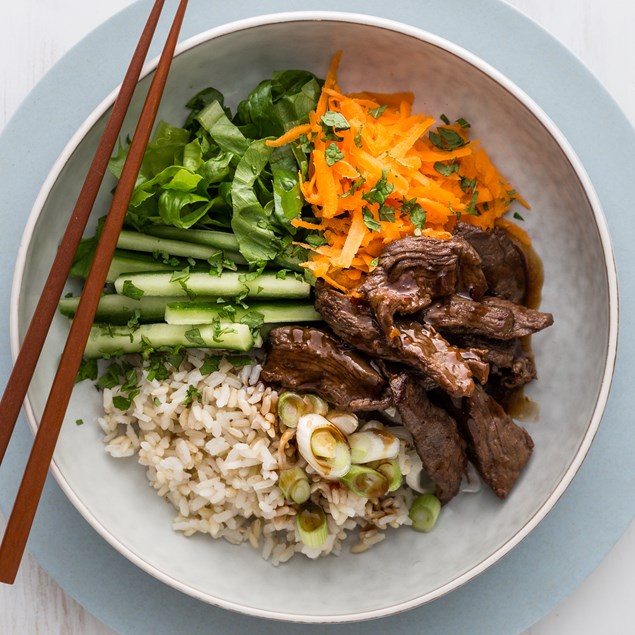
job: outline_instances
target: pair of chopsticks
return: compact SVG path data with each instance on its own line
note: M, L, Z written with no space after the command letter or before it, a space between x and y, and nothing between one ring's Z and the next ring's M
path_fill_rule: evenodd
M174 53L188 0L181 0L176 13L143 107L97 248L59 364L0 548L0 582L11 584L15 581L74 384L120 232L154 123ZM137 46L59 248L0 403L0 464L4 456L36 365L71 268L72 262L100 187L138 80L165 1L156 0Z

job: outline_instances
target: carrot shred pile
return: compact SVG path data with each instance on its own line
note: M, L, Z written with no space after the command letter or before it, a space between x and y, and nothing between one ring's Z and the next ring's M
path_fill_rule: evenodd
M461 119L452 124L443 116L444 123L436 127L434 117L412 113L414 97L412 93L381 94L370 92L343 94L337 82L337 72L341 55L341 51L333 57L316 109L309 115L309 123L297 126L267 144L276 147L290 143L312 143L307 181L301 181L301 189L306 202L312 206L314 219L295 218L292 222L294 226L317 232L319 239L303 245L311 251L311 260L305 264L315 276L348 293L353 293L376 264L384 245L396 239L415 234L448 239L458 219L486 229L494 226L508 210L514 199L527 206L496 168L483 148L468 137L469 124Z

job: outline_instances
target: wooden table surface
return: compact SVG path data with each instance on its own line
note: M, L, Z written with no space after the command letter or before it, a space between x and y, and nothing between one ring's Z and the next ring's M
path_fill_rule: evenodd
M4 126L28 92L49 68L74 44L111 15L130 4L133 0L112 0L97 2L86 0L0 0L0 130ZM635 22L635 1L626 0L508 0L510 4L521 10L553 34L582 59L603 83L630 119L635 123L635 42L632 33ZM573 594L539 623L528 630L524 635L629 635L635 632L635 604L632 600L632 590L635 586L635 525L632 525L622 539L598 568ZM14 587L0 585L0 635L112 635L113 631L95 618L72 599L27 554Z

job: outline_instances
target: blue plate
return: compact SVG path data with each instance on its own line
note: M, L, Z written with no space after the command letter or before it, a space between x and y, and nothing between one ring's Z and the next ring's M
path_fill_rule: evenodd
M630 418L631 377L635 375L634 338L624 329L620 337L618 360L610 400L596 439L577 477L546 519L515 549L489 570L458 590L416 610L362 625L310 626L269 622L228 612L200 602L163 585L128 562L97 535L69 503L53 480L49 478L29 543L29 550L57 582L86 608L117 631L136 635L187 632L290 634L327 631L341 634L398 632L437 635L469 632L473 635L521 632L547 613L582 582L617 541L635 514L635 430ZM390 3L373 0L323 0L319 8L365 13L404 21L458 43L502 71L544 109L566 136L587 169L599 196L611 230L620 281L621 324L635 324L635 274L631 253L635 229L624 209L635 168L635 132L606 92L581 63L538 26L502 2L491 0L469 3L462 0L394 0ZM16 236L20 235L36 196L50 168L71 135L108 92L120 82L149 9L148 2L133 5L97 29L65 56L31 93L0 138L0 191L3 199L0 250L3 335L0 375L5 381L9 374L8 313L11 275L17 252ZM269 0L266 7L255 0L230 3L215 3L191 1L182 34L183 39L219 24L268 12L316 8L314 3L301 0ZM24 419L17 428L0 475L0 508L8 514L32 439ZM171 11L166 11L152 50L156 55L167 32Z

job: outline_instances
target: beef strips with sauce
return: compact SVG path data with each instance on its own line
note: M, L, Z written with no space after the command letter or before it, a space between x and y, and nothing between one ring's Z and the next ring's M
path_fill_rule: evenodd
M264 381L283 388L300 392L316 393L327 401L339 408L354 411L385 409L391 402L387 381L364 355L347 347L341 340L315 327L282 326L273 329L269 335L267 358L261 374Z
M511 417L505 412L501 405L480 386L476 386L473 395L460 400L452 399L446 400L447 409L459 424L463 436L466 440L468 456L476 467L482 479L494 492L499 498L506 498L530 457L534 446L533 441L525 429L515 424Z
M399 335L394 323L395 315L409 315L425 309L435 298L466 291L473 299L480 299L487 289L487 284L480 265L481 261L476 251L466 241L459 237L443 240L419 236L410 236L390 242L380 254L377 267L369 274L359 290L366 298L383 331L391 340Z
M553 316L498 297L483 297L481 301L477 302L463 296L454 294L432 304L421 316L423 321L445 334L466 334L504 340L509 340L530 335L550 326L553 322Z
M375 319L369 306L360 302L352 302L346 295L323 283L317 283L315 308L335 333L353 347L371 356L394 362L399 362L422 372L449 393L455 396L469 395L473 390L473 371L482 379L486 373L483 362L476 359L464 360L456 347L451 345L432 327L412 320L400 319L395 321L395 325L398 330L398 336L392 340L388 339Z
M423 469L435 485L435 493L443 505L458 493L463 475L467 466L467 460L465 452L465 443L458 431L456 422L445 410L435 405L428 399L427 392L419 379L407 372L390 377L390 385L393 395L394 402L404 425L412 434L415 448L422 462Z
M362 298L353 300L322 282L316 286L316 307L336 336L316 328L278 327L271 332L263 380L293 390L315 392L337 407L352 410L382 409L392 401L413 436L415 447L429 476L435 483L440 500L445 503L458 492L467 456L474 462L483 479L500 498L506 497L531 455L533 443L528 433L516 424L492 395L505 395L536 377L532 353L522 344L523 338L552 324L553 316L522 306L529 293L527 257L520 245L502 230L486 231L460 223L452 240L440 240L424 237L407 237L388 244L380 255L378 265L360 288Z
M528 271L529 267L527 255L519 243L501 228L485 231L475 226L465 223L457 223L455 234L468 242L476 251L480 257L482 270L485 276L489 291L493 295L518 303L524 303L528 292Z

